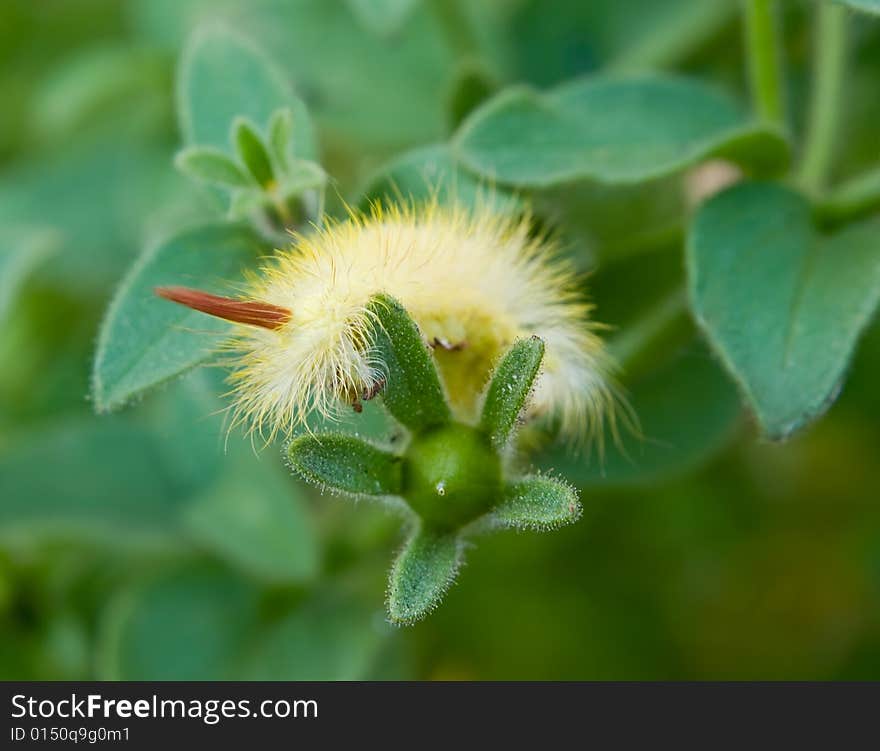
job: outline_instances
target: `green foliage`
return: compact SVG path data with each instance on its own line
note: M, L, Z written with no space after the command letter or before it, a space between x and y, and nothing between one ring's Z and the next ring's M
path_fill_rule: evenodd
M453 534L416 529L393 564L389 579L387 607L390 619L396 624L407 625L421 619L436 608L445 593L455 580L462 561L463 544L460 538Z
M726 95L690 80L655 76L640 76L624 78L589 78L562 85L545 94L519 87L503 92L473 113L463 124L455 139L456 153L468 167L490 179L518 186L543 188L576 180L592 179L605 183L634 183L676 172L711 156L731 157L749 167L776 171L787 162L788 146L780 133L752 122Z
M544 354L544 343L536 336L515 343L497 366L487 392L481 415L481 428L489 436L493 446L499 449L504 448L510 439L516 421L523 410L541 366Z
M737 380L766 435L780 440L825 411L837 392L859 336L872 317L880 299L880 244L876 222L854 224L830 236L820 236L812 225L810 207L801 196L781 187L763 184L742 184L716 197L700 209L689 237L687 254L692 301L700 323L731 375Z
M221 150L210 147L200 147L196 146L181 150L175 157L175 164L181 172L194 179L215 185L233 188L246 188L253 184L251 178L228 156Z
M379 360L388 369L381 391L384 404L392 415L407 428L417 431L448 422L451 416L438 375L427 347L416 325L398 302L385 295L379 295L370 306L371 315L375 317L374 347Z
M308 158L314 158L316 150L312 129L304 104L295 94L285 73L250 41L231 30L219 26L201 30L193 36L183 53L177 81L180 122L185 141L190 145L210 146L221 149L228 148L231 129L236 118L244 118L253 123L267 123L277 110L286 108L292 113L293 125L291 129L295 153Z
M497 526L540 531L550 529L576 521L582 510L577 493L574 489L563 482L551 477L537 475L523 478L510 484L505 490L504 499L491 513L489 523Z
M322 487L356 496L386 496L399 494L401 490L401 463L400 458L350 435L321 434L300 436L292 441L287 452L291 467L305 480Z
M57 3L49 15L27 0L0 2L0 516L0 677L11 679L465 679L876 678L880 667L876 605L878 408L878 177L876 143L880 34L873 0L786 3L781 0L578 0L469 3L462 0L146 0ZM385 387L332 423L314 416L290 448L291 477L276 446L252 448L236 428L224 436L222 368L170 381L198 364L221 364L226 325L154 297L153 285L178 284L233 294L264 256L321 221L333 222L372 201L457 203L528 215L534 234L557 237L560 253L584 273L595 320L603 323L623 404L591 446L559 446L540 420L514 430L540 358L533 343L521 342L499 362L480 417L452 418L429 348L398 305L377 306L376 346L393 361ZM409 625L436 607L468 554L468 572L446 605L415 630L384 625L377 601L400 518L368 503L352 513L294 475L309 473L321 489L383 498L412 528L386 588L391 622ZM553 535L476 535L498 529L543 530L571 523L582 513L588 518ZM782 444L768 444L742 416L743 401L766 436L779 438L812 424ZM94 351L101 307L113 299ZM716 196L719 175L738 184Z
M182 307L168 303L159 304L153 291L156 286L180 284L217 289L219 281L228 283L254 262L265 247L252 231L242 226L220 223L186 230L147 250L130 272L118 290L101 328L93 375L93 395L96 407L103 412L120 407L142 392L184 372L203 361L216 350L219 336L229 331L227 324Z
M250 173L257 183L265 187L270 185L274 181L274 176L271 159L261 138L257 133L253 125L246 120L238 117L233 123L233 136L238 156L245 165Z

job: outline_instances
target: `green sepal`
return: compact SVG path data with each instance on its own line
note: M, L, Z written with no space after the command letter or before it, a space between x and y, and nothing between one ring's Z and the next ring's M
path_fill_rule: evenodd
M256 181L263 186L268 186L274 181L274 172L269 154L262 139L253 125L243 118L236 118L233 124L233 139L238 155Z
M582 510L577 491L571 486L555 478L539 475L532 475L510 482L505 489L504 500L486 518L483 525L492 528L510 528L542 531L552 529L574 522L580 517Z
M240 188L246 188L253 185L253 180L234 160L220 150L212 147L195 146L185 148L177 153L174 160L175 165L180 172L193 179L202 182L223 187Z
M341 434L324 434L320 435L306 435L296 438L289 444L287 452L290 467L305 480L337 492L357 496L386 496L399 494L401 487L401 461L399 457L351 435Z
M285 108L274 111L268 125L268 148L276 168L279 173L287 171L291 160L291 147L293 131L293 115L290 109Z
M417 528L393 564L389 577L387 605L389 619L394 623L401 625L411 624L419 620L436 608L455 579L462 562L464 545L463 541L457 534L436 532L425 528Z
M377 359L385 365L385 383L381 392L386 409L403 425L414 431L421 431L432 426L448 423L452 417L432 357L416 325L398 301L381 293L373 298L368 307L371 316L376 323L374 343Z
M491 444L497 449L502 449L507 445L518 418L525 406L542 362L545 348L542 340L536 336L516 341L496 367L487 391L481 417L481 428L489 436Z

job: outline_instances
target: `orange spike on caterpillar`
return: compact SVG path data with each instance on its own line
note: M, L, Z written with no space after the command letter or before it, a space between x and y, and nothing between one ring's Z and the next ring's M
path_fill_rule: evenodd
M291 319L291 311L282 307L259 301L245 301L216 295L199 290L180 286L164 286L154 288L155 294L162 298L231 322L275 330L281 327Z

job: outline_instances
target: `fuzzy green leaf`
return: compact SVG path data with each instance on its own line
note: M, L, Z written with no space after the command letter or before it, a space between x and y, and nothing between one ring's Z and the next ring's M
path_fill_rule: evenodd
M374 297L369 308L376 322L374 346L378 360L385 364L385 383L381 392L384 403L391 414L401 423L412 430L417 431L448 422L451 416L431 353L425 344L417 327L405 310L397 301L384 294Z
M854 224L835 234L821 237L811 224L811 208L803 197L781 186L754 183L738 185L709 201L699 210L688 239L687 260L692 305L707 336L740 386L768 437L782 439L823 412L837 394L858 338L880 302L880 225L875 221Z
M10 310L19 288L31 273L52 253L57 249L61 241L57 233L45 228L21 228L11 227L0 230L0 321Z
M497 365L489 385L481 417L481 428L489 437L492 444L497 450L506 446L511 436L518 418L525 406L542 363L544 352L544 342L535 335L527 339L519 340L514 344Z
M224 149L228 147L230 128L236 117L242 117L254 123L265 125L278 109L289 109L293 117L293 150L299 157L316 158L315 137L305 106L294 93L289 80L282 70L249 39L227 28L215 25L195 31L184 50L177 83L181 128L187 143Z
M546 187L588 178L606 183L634 183L676 172L714 155L741 161L745 166L772 171L786 165L789 147L781 134L750 121L734 102L722 93L691 80L651 75L623 78L593 77L566 83L544 94L521 86L506 90L478 109L463 124L455 139L454 150L465 165L486 177L507 184L530 187Z
M420 528L406 544L393 565L390 573L387 605L390 621L399 624L410 624L424 617L436 607L457 576L463 556L463 542L456 534L441 534Z
M578 519L582 511L576 490L562 481L546 476L534 475L517 480L509 484L505 490L504 501L489 514L489 521L494 526L520 529L547 530L571 523Z
M276 169L280 173L286 171L293 155L291 146L292 142L294 123L293 115L290 109L284 108L275 111L269 121L268 128L268 147Z
M175 157L175 165L182 173L196 180L210 184L226 187L240 188L250 186L254 183L235 161L223 152L216 148L195 146L186 148L177 153Z
M292 469L309 482L343 493L359 496L385 496L399 494L401 487L401 458L353 436L342 434L326 434L321 435L306 435L293 439L288 448L288 458Z
M137 262L119 288L101 327L93 374L93 394L96 407L100 412L118 408L143 391L182 373L203 361L215 351L219 335L229 331L229 325L220 320L157 298L153 291L156 286L179 284L223 292L221 281L231 282L239 277L243 268L253 265L264 248L263 242L248 228L234 224L218 223L186 230L147 250Z
M275 178L270 156L262 139L253 124L242 118L236 118L233 127L233 138L237 153L255 180L264 187L270 185Z

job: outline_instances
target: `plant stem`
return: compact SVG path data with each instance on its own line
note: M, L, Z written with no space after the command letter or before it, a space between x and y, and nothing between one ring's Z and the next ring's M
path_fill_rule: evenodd
M800 183L804 190L812 194L820 192L826 183L831 166L835 148L836 127L839 120L842 87L846 57L846 36L847 12L843 5L830 2L819 2L816 32L816 50L814 73L814 86L808 120L806 142L800 173Z
M784 127L784 111L782 101L781 57L778 47L778 35L777 10L775 0L746 0L746 39L748 54L749 75L754 105L758 115L763 121Z

